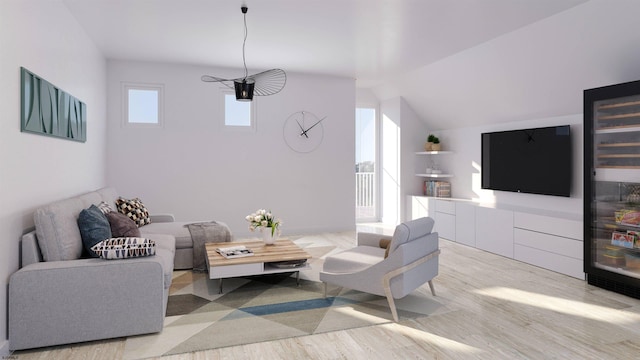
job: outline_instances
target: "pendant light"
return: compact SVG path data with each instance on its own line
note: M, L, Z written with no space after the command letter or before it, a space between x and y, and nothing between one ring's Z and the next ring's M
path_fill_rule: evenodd
M245 49L247 34L246 14L249 8L243 5L241 8L244 18L244 31L243 52L243 62L245 73L244 77L233 79L227 79L206 75L201 76L201 80L205 82L219 82L231 89L234 89L237 101L252 101L254 95L259 96L264 96L276 94L282 90L286 82L286 73L280 69L273 69L265 71L252 75L248 75L247 65L246 67Z

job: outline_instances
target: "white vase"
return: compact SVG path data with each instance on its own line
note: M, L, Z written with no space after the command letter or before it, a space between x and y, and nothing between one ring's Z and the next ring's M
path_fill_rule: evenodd
M278 231L279 230L275 229L272 234L272 228L270 227L262 227L261 229L263 240L266 245L273 245L277 239L278 235Z

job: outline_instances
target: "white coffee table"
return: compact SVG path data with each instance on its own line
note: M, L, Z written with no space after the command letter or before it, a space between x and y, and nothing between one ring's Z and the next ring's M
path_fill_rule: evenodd
M269 274L289 272L296 272L296 280L299 285L299 271L303 270L307 270L311 268L308 262L300 266L292 267L284 266L278 263L286 261L305 260L313 257L290 240L286 239L276 240L275 245L266 245L261 241L235 242L231 245L243 245L255 252L253 256L228 259L217 253L215 249L221 247L229 247L231 244L227 242L221 243L205 243L206 255L206 260L210 279L218 279L220 283L220 293L222 293L222 280L226 278Z

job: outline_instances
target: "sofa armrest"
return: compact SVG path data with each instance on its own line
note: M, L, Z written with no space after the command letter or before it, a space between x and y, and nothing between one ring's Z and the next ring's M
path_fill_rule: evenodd
M152 222L164 223L165 222L175 222L175 218L173 214L154 214L149 216Z
M357 246L368 246L379 247L380 240L384 239L391 240L392 236L374 233L360 232L357 235Z
M164 316L164 285L162 264L154 257L119 260L85 259L65 261L35 263L26 266L11 275L9 283L9 342L12 350L40 347L156 332L162 331Z
M22 236L21 243L21 261L20 268L31 264L36 263L43 261L42 257L37 240L35 231L32 231Z

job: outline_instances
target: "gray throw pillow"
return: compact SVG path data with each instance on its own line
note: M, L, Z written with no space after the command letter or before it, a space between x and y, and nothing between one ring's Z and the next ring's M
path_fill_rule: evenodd
M92 206L81 211L77 220L84 248L91 257L99 257L91 248L99 242L112 237L110 225L107 218L97 206L93 205Z
M135 222L125 215L114 211L105 214L110 224L111 232L113 238L126 237L142 237L139 229Z

